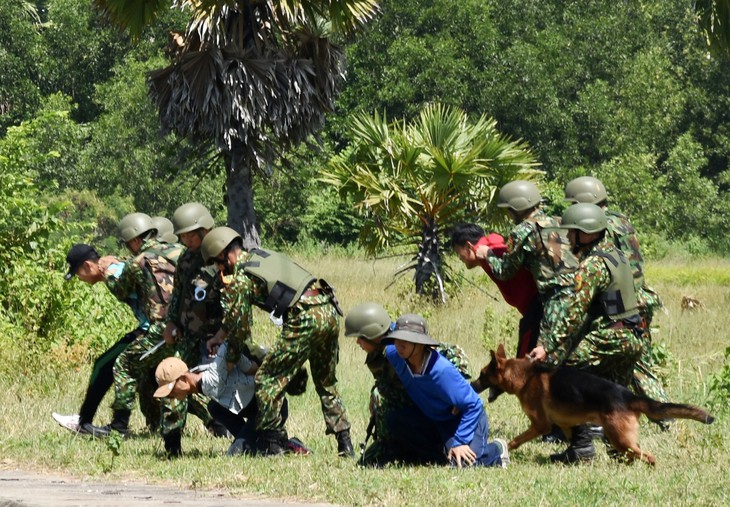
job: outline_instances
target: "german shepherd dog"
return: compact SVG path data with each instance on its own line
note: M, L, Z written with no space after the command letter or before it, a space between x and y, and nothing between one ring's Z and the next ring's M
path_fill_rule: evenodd
M577 369L565 368L550 368L534 363L529 358L515 359L506 359L504 347L500 344L496 353L491 351L491 362L482 369L479 376L471 385L478 393L489 387L497 387L506 392L517 396L524 412L532 423L528 429L509 442L510 451L550 431L553 424L559 426L569 439L571 427L590 422L602 426L606 437L615 450L622 454L630 461L639 458L651 465L655 465L655 457L650 453L641 449L638 444L639 417L642 413L654 419L678 418L691 419L707 424L714 422L714 417L700 408L684 404L662 403L643 396L636 395L624 387L610 381Z

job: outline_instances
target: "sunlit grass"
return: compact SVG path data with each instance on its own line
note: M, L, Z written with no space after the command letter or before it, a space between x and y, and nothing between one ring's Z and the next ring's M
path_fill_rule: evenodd
M64 471L76 475L174 484L186 488L223 488L236 495L260 495L357 505L730 505L726 481L730 453L726 436L730 429L725 411L711 427L681 420L666 434L644 420L640 442L655 454L659 463L654 470L643 464L619 465L610 460L598 443L598 457L591 466L563 467L547 464L547 456L559 448L534 441L514 452L509 470L483 469L457 471L446 468L359 469L354 461L336 458L334 437L324 435L324 424L312 383L304 396L291 399L289 433L303 439L315 452L310 457L230 458L223 456L229 442L210 438L196 419L190 418L183 442L185 457L171 462L162 458L162 439L147 434L137 410L132 420L135 436L125 441L110 473L111 455L104 442L74 436L56 425L49 413L77 411L89 370L62 371L58 373L4 376L0 381L5 388L0 393L0 458L2 466ZM648 265L647 280L661 293L667 308L655 318L655 341L669 352L671 360L662 371L672 400L703 405L706 401L706 376L721 369L730 323L727 262L710 260L686 266L664 263ZM433 307L407 295L407 279L385 290L400 259L373 261L347 259L332 255L299 259L303 265L335 286L344 310L366 300L380 301L394 314L413 310L427 315L433 336L442 341L461 344L469 355L473 373L487 362L488 348L502 342L514 351L516 314L503 303L491 299L499 293L483 274L474 270L465 274L488 293L469 285L445 307ZM364 355L351 339L341 337L339 387L348 410L355 443L363 441L367 421L367 401L372 379L363 363ZM487 407L493 437L509 438L523 430L527 423L514 397L503 396ZM277 332L263 312L257 312L254 333L262 342L270 342ZM704 302L705 311L681 311L681 296L690 295ZM96 418L99 423L109 422L108 397Z

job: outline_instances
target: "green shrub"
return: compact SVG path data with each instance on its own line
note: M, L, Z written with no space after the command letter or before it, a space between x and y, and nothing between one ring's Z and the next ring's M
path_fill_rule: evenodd
M719 372L709 375L709 395L712 405L717 409L722 409L726 411L730 405L730 347L726 347L724 355L726 364Z

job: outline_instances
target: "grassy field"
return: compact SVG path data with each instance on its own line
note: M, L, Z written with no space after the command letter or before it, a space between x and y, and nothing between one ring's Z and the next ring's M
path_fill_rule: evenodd
M4 388L0 393L0 467L55 471L110 480L136 480L177 485L182 488L224 488L234 495L275 497L358 505L729 505L730 499L726 481L730 454L726 434L730 428L725 408L711 427L681 420L665 434L644 419L640 443L658 458L655 470L642 464L620 465L609 460L601 444L597 445L598 457L592 465L577 467L552 466L546 459L559 448L535 441L513 453L510 469L391 468L382 470L360 469L353 460L337 459L334 438L325 436L319 404L311 384L305 396L291 399L288 433L304 440L314 451L313 455L260 458L222 456L229 443L208 437L199 421L191 418L183 443L185 457L170 462L162 458L162 439L145 433L138 410L132 420L134 435L123 443L116 459L105 442L75 436L57 426L50 416L52 411L77 412L89 369L0 379ZM650 263L647 278L665 300L667 312L656 315L655 341L669 358L662 371L671 400L706 405L708 375L721 369L730 327L730 261L710 261ZM469 354L473 373L487 362L488 348L502 342L514 351L517 314L494 298L499 293L481 272L472 271L466 275L486 292L469 285L445 307L434 308L409 298L404 284L386 289L398 260L360 261L328 256L300 261L312 271L327 278L335 287L345 310L368 299L382 302L394 315L411 310L426 315L437 340L461 344ZM339 371L340 390L350 414L354 442L362 442L367 422L367 400L372 380L363 362L364 355L352 340L342 337ZM527 426L515 397L503 396L487 407L493 437L511 438ZM257 312L255 333L265 342L272 339L276 331L262 312ZM679 304L685 294L704 302L704 311L683 312ZM109 422L108 397L97 416L97 423Z

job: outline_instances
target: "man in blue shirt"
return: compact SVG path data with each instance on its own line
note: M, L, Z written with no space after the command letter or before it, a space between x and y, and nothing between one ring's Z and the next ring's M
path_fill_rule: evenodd
M389 413L387 423L390 430L403 444L433 455L444 457L441 461L457 467L468 466L489 466L506 468L509 462L507 446L503 440L487 441L489 430L487 416L480 398L450 361L432 349L439 343L428 335L425 320L420 315L405 314L396 321L394 330L383 339L383 343L387 344L385 354L415 406L402 408Z

